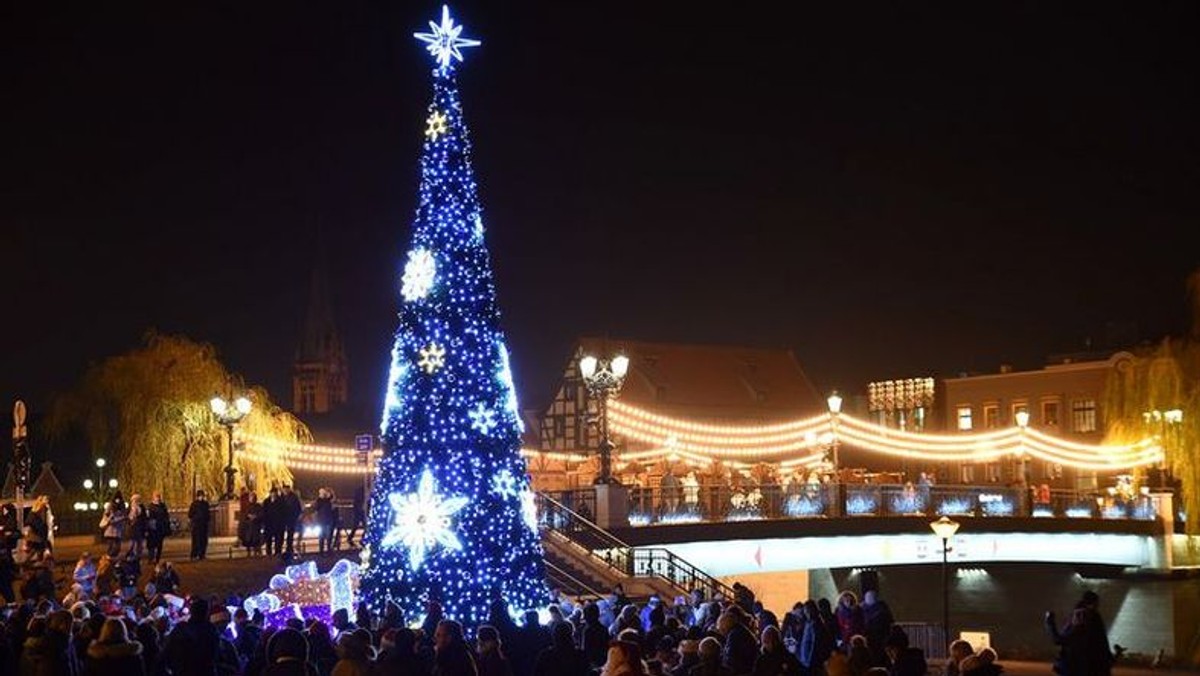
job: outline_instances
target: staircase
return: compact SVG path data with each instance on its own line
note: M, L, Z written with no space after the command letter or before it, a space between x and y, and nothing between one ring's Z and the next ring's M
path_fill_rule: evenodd
M536 498L548 576L553 584L558 584L556 575L563 575L567 583L559 585L562 590L584 589L589 596L602 596L620 582L629 598L636 599L656 595L665 598L688 594L694 589L702 590L706 598L733 598L732 588L664 548L634 548L549 496L539 493Z

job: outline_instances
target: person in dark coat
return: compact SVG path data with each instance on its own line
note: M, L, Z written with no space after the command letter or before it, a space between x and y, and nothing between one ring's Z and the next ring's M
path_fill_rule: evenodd
M514 672L511 664L504 652L499 634L495 627L488 625L481 625L477 631L477 668L479 676L513 676Z
M716 638L709 636L700 641L698 650L699 662L688 671L688 676L735 676L734 672L722 663L722 649L721 644Z
M319 552L332 551L335 527L334 509L332 492L326 488L319 488L317 499L313 502L313 509L318 529L318 536Z
M263 502L263 525L267 556L281 556L283 552L282 546L283 540L283 507L282 498L277 487L272 486L267 497Z
M30 626L30 632L24 640L21 652L19 676L74 676L79 673L75 652L71 643L72 617L68 611L58 610L45 619L37 618Z
M587 674L589 670L588 664L583 652L575 646L572 626L565 621L554 625L552 629L552 646L540 652L536 659L532 676L575 676Z
M164 561L158 563L155 569L153 580L157 593L162 594L176 594L180 584L180 580L178 574L175 570L173 564L169 561Z
M189 615L187 621L177 624L168 635L162 654L165 668L174 676L211 676L215 673L219 655L221 638L217 630L209 620L209 601L201 596L193 596L189 604Z
M478 670L473 656L470 649L464 641L462 625L452 620L444 620L439 622L434 633L435 657L432 676L478 676Z
M267 645L267 665L261 672L261 676L318 676L318 672L309 660L309 645L306 637L301 632L291 628L284 628L274 633L270 638Z
M286 540L286 551L284 556L290 559L294 553L294 540L300 517L303 512L303 507L299 495L295 493L290 485L285 485L282 500L282 519L281 523Z
M746 625L748 618L739 607L735 606L727 610L718 618L717 627L718 632L724 639L722 650L722 663L734 673L739 675L751 673L758 656L759 650L757 642Z
M834 639L828 628L827 624L821 620L821 613L817 604L810 600L805 602L803 609L805 621L797 656L803 667L810 672L820 670L834 650Z
M590 666L597 669L603 666L607 658L608 645L611 638L607 629L600 621L600 613L599 608L593 601L584 606L583 613L584 623L582 631L581 645L585 658Z
M865 635L873 666L885 666L887 661L884 645L886 639L894 622L894 617L887 603L879 599L876 590L869 590L864 593L863 602L861 606L863 612L865 627Z
M148 555L151 561L157 564L161 559L163 542L171 533L170 517L168 508L162 498L161 492L154 491L151 502L146 508L147 515L146 528L146 544Z
M129 640L125 624L121 620L110 618L104 623L98 640L92 642L87 649L86 672L89 676L145 676L146 672L142 656L143 647L140 643Z
M430 676L430 667L422 657L417 654L417 637L415 632L408 628L402 627L385 631L381 639L381 651L372 668L372 674L376 676Z
M242 546L246 548L248 555L258 555L262 554L263 520L263 505L259 503L256 493L249 493L239 528L239 536Z
M1053 671L1061 676L1106 676L1111 673L1114 656L1107 648L1107 639L1104 638L1105 649L1100 650L1098 636L1103 636L1104 628L1097 623L1098 614L1091 610L1082 599L1074 608L1070 621L1060 630L1056 624L1054 612L1047 612L1045 618L1046 628L1055 644L1060 647L1060 652L1053 665Z
M17 527L15 506L11 503L5 503L0 509L0 595L6 603L15 603L17 599L12 585L16 575L16 550L21 535Z
M767 626L762 633L762 652L757 658L752 672L753 676L799 676L803 670L797 658L785 649L779 629L773 626Z
M190 560L205 560L208 544L211 515L209 502L206 497L205 491L201 489L196 492L196 497L189 507L188 515L191 531L191 547Z
M893 626L885 642L885 650L890 663L888 668L890 676L925 676L928 670L928 666L922 649L910 647L907 634L898 626Z
M529 610L524 615L524 624L517 632L516 639L509 646L509 653L514 672L521 676L526 676L531 673L538 654L552 643L551 636L547 628L541 626L537 611Z

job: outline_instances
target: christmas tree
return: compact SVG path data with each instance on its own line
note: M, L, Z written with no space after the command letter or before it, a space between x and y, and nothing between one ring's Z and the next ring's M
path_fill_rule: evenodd
M470 159L470 148L455 76L462 48L481 44L465 38L443 6L441 23L430 22L432 32L416 34L434 57L433 96L425 123L418 206L400 287L402 299L381 426L384 451L371 497L362 591L370 607L378 613L392 600L414 620L431 600L439 603L446 616L472 627L486 620L491 602L500 597L513 613L544 607L547 598L534 498L520 453L521 425L484 234L481 207Z

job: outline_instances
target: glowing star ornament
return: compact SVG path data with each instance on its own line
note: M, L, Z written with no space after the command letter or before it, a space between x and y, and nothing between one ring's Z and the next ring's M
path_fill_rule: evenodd
M426 469L422 475L416 492L407 494L393 493L387 497L394 514L393 526L384 536L380 543L383 548L397 548L402 546L408 550L410 568L415 571L419 569L430 550L440 546L456 551L461 550L462 545L451 526L451 517L468 504L468 498L460 496L446 497L437 494L433 473Z
M504 469L499 472L493 477L492 486L492 491L504 498L514 498L518 496L519 492L517 480L510 470Z
M409 252L402 280L402 296L409 302L425 298L432 288L436 274L436 262L431 252L423 248L419 248Z
M430 343L429 345L419 351L420 357L417 364L428 374L432 374L445 365L445 361L446 349L434 343Z
M472 428L484 435L489 435L493 429L497 427L496 415L495 411L487 407L481 402L477 404L476 408L468 412Z
M438 111L434 111L427 119L427 127L425 133L426 137L433 141L437 141L438 136L447 133L447 116Z
M448 6L443 5L441 23L429 22L432 33L414 33L414 37L427 45L426 50L434 56L440 67L444 69L451 67L454 60L461 62L464 58L459 48L480 46L481 42L477 40L461 37L463 27L454 24Z

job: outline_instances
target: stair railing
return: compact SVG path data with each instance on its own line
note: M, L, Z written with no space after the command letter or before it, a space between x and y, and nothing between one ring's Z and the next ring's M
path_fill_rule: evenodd
M536 499L540 524L564 536L587 551L591 557L626 576L662 579L685 594L699 588L707 599L723 598L733 600L735 591L726 584L664 548L634 548L586 518L573 511L549 496L538 493Z

